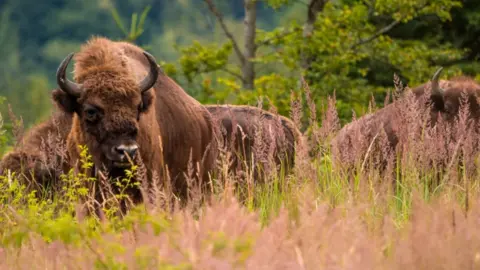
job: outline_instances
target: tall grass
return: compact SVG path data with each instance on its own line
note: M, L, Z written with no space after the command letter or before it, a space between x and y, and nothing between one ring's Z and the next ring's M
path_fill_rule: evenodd
M301 110L302 101L292 98L290 118L299 126L305 114L311 115L305 143L297 147L295 168L291 174L284 173L285 169L264 171L264 181L253 179L248 167L241 175L233 175L228 169L228 152L221 148L218 169L210 184L212 196L192 199L186 207L170 206L174 201L172 191L155 176L153 183L139 183L145 203L131 207L127 215L122 217L116 213L125 194L106 193L105 220L100 221L90 216L81 222L75 216L80 202L92 200L81 183L91 180L86 173L62 175L55 184L55 192L31 191L14 173L0 176L0 269L154 269L382 269L480 269L480 218L477 156L478 134L468 121L468 112L462 108L458 121L450 125L441 121L435 128L428 127L428 114L418 109L412 96L407 94L399 105L399 147L393 150L388 148L384 134L377 135L373 143L361 125L354 125L355 142L348 146L332 146L332 140L340 129L334 97L330 98L321 120L315 119L316 109L306 86L308 113ZM146 175L141 163L130 170L127 176ZM122 187L130 182L127 178L114 183L104 182L106 187L113 184ZM92 165L85 150L82 156L85 170ZM52 138L49 143L54 148L58 141ZM192 191L192 197L204 196ZM335 147L342 155L335 154Z

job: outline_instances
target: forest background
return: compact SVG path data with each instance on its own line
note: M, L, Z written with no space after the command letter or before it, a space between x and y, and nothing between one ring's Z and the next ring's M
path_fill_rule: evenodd
M477 61L480 54L480 7L475 0L265 0L122 0L86 0L82 1L46 0L32 4L32 0L5 0L0 2L0 110L6 129L12 126L9 110L22 119L25 129L48 117L52 108L50 93L55 87L55 72L61 60L70 52L78 51L81 44L93 35L135 42L153 54L166 72L181 84L187 92L203 103L257 104L259 97L273 103L281 114L288 115L290 96L300 94L302 78L307 82L320 114L326 103L326 97L336 94L338 115L343 123L351 121L353 111L357 116L366 113L372 97L381 106L387 93L394 88L394 73L406 85L411 86L427 81L439 66L444 66L444 78L465 74L480 77L480 65ZM4 142L0 154L10 145ZM10 136L2 136L2 140L9 141Z

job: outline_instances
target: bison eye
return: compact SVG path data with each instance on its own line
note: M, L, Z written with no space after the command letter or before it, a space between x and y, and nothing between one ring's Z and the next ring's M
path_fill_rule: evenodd
M96 111L92 109L89 109L85 111L86 115L85 113L87 119L91 121L93 121L96 115Z
M91 122L95 122L98 118L98 110L92 106L86 106L84 109L84 115L87 121Z

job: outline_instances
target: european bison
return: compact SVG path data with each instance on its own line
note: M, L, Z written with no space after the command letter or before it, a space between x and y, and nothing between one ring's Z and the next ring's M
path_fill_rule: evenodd
M124 169L130 165L127 155L136 160L140 156L147 171L147 179L152 180L152 172L157 172L161 177L160 181L167 181L166 175L162 175L165 164L168 169L174 193L184 200L187 196L187 180L185 175L190 164L194 165L190 172L199 176L197 180L202 184L207 183L208 173L213 169L216 153L215 128L210 114L200 103L190 96L176 83L160 70L153 56L136 46L126 42L119 42L100 37L94 37L81 47L80 51L75 55L74 76L75 83L66 78L66 69L74 54L69 54L61 63L57 71L57 82L60 89L53 91L53 98L64 112L74 114L72 126L67 139L67 147L72 167L79 169L79 145L86 145L93 159L95 171L106 170L109 177L125 177ZM135 203L141 202L142 198L138 187L129 191L129 195Z
M459 115L462 93L466 93L468 98L467 107L471 113L469 119L478 122L480 115L480 109L477 97L480 93L480 84L470 78L464 77L459 77L448 80L439 80L442 68L435 72L430 82L418 86L412 89L412 98L403 97L397 100L374 113L368 114L344 126L332 141L332 150L334 158L348 166L357 160L361 161L373 156L377 159L378 168L384 168L387 156L392 154L398 145L401 133L409 132L404 121L412 121L421 126L420 121L427 120L425 127L434 127L440 120L445 124L452 127ZM406 120L405 116L408 112L408 106L412 107L412 101L420 113L416 119ZM425 111L430 115L421 115ZM379 152L374 150L376 145ZM354 156L353 152L357 152L357 156ZM363 145L358 146L363 140Z
M274 164L278 166L283 164L287 173L294 165L296 149L303 142L303 138L301 133L292 121L286 117L280 115L276 115L256 107L240 105L204 105L212 115L218 124L222 133L221 139L223 142L222 146L232 154L231 167L231 171L246 171L246 163L249 169L253 169L255 178L259 177L257 165L261 164L263 168L268 168L269 165ZM254 168L252 167L252 156Z
M55 110L51 116L45 121L35 126L29 130L14 149L3 156L0 165L0 174L5 175L8 169L17 176L15 177L34 189L57 185L52 181L58 181L61 174L68 172L69 168L68 156L66 152L66 139L72 123L72 114L68 114L61 111Z

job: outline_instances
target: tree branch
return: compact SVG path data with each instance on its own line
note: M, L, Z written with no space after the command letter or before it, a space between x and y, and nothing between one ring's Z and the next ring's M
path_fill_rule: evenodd
M381 29L371 36L369 38L363 39L358 42L350 47L350 49L353 49L359 46L363 45L372 41L376 39L382 35L388 32L393 28L402 22L398 20L396 21L394 21L388 25Z
M257 47L266 46L270 45L271 42L275 40L283 38L295 33L297 31L301 30L301 28L299 27L295 27L295 28L284 31L283 32L273 36L258 43L257 42Z
M400 18L400 20L396 20L391 23L378 31L370 37L365 39L361 40L355 44L350 47L350 49L353 49L359 46L363 45L372 41L376 39L382 35L385 34L391 30L396 26L400 24L403 18ZM418 8L419 11L423 9L429 5L427 4L425 4ZM420 16L418 16L414 18L418 18Z
M370 4L368 0L362 0L361 2L366 6L368 7L368 18L372 18L374 14L375 8L374 9L375 4L375 0L371 1L373 2L371 3Z
M241 74L238 73L234 71L227 68L228 67L225 67L221 68L221 70L239 79L243 82L244 82L244 80Z
M245 63L245 58L238 44L233 35L228 29L223 19L223 15L218 11L214 4L212 0L204 0L204 1L208 6L209 10L214 14L221 26L225 34L231 41L238 58L241 61L242 65Z

